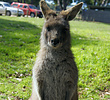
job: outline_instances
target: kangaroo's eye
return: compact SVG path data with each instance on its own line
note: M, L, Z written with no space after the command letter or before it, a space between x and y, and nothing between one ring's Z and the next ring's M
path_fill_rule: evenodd
M47 30L50 31L50 27L47 27Z

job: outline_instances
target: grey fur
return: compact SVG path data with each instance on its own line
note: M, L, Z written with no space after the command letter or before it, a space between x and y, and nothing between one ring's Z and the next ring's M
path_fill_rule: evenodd
M78 73L77 66L76 66L72 52L70 49L71 45L70 44L70 31L68 20L65 20L64 16L62 14L56 15L52 13L52 15L50 14L45 16L45 18L47 18L44 24L41 35L41 39L40 46L41 44L40 50L37 55L37 58L35 64L33 68L33 87L32 94L30 100L78 100L77 87L78 77ZM54 40L56 39L58 40L55 45L52 45L52 40ZM48 15L48 19L47 17Z

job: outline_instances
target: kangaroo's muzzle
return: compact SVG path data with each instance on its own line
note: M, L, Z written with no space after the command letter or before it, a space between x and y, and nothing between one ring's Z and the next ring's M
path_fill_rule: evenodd
M58 41L60 40L56 38L56 39L51 40L51 44L54 48L55 47L61 42Z

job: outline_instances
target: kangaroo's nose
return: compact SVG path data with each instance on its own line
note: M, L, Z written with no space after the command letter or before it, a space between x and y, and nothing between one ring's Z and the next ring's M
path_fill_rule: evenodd
M55 39L51 40L51 42L52 46L56 47L59 43L59 39Z

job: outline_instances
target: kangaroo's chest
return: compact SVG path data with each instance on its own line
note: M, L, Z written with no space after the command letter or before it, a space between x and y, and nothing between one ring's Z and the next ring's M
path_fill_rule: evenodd
M64 90L65 91L71 91L69 90L73 91L73 89L75 82L77 82L78 75L77 68L75 64L73 59L72 58L68 58L62 57L64 58L56 59L45 59L41 60L43 59L38 59L34 67L33 72L34 70L33 75L33 79L38 79L34 81L38 82L37 83L37 85L36 84L35 82L35 86L37 86L39 86L36 88L43 89L43 92L45 96L46 97L50 98L46 100L64 100L65 94ZM54 97L56 98L53 98Z
M69 62L72 60L69 61L68 59L63 59L65 60L57 61L55 63L55 59L54 61L46 60L42 62L42 65L40 62L40 65L41 69L38 68L37 70L39 74L38 77L38 78L43 80L48 84L55 85L59 84L58 85L62 83L64 83L64 81L69 81L74 80L74 75L78 75L75 73L77 72L76 69L73 69L77 66L74 66L73 62Z

